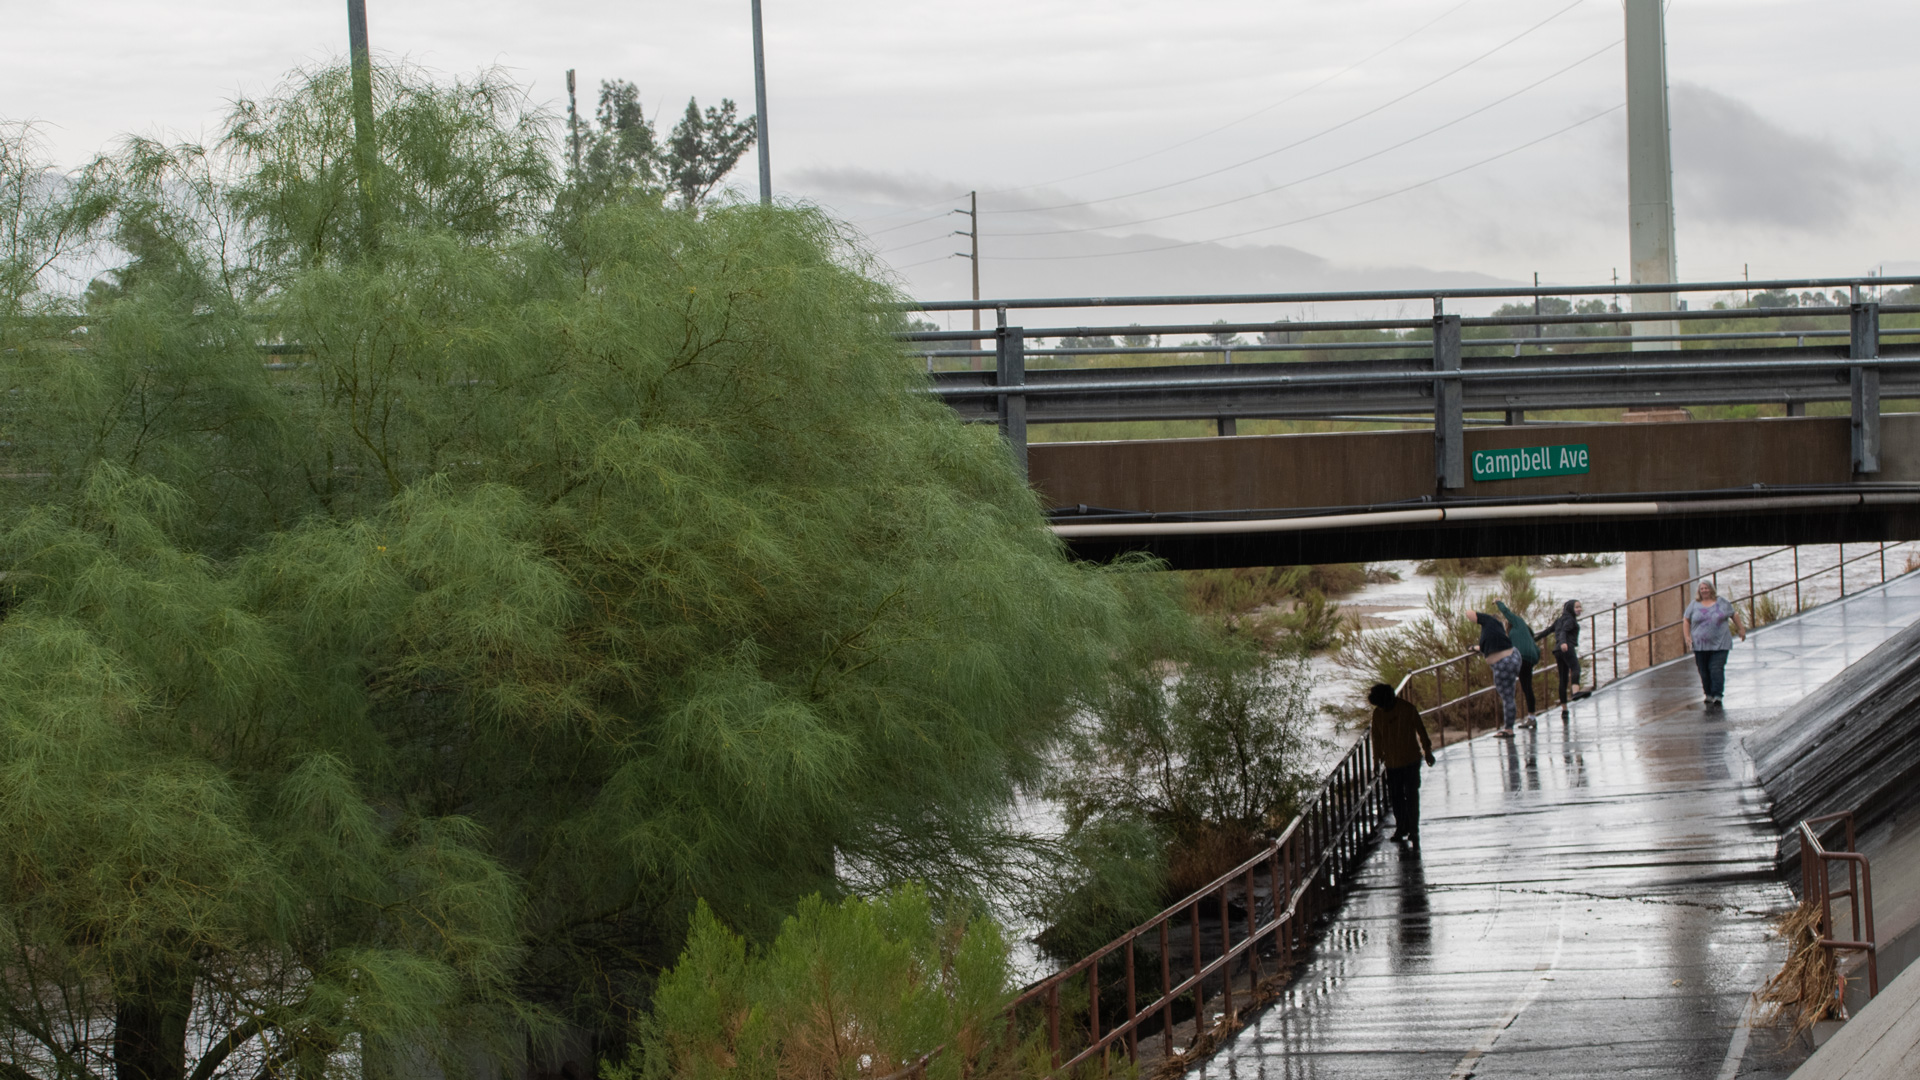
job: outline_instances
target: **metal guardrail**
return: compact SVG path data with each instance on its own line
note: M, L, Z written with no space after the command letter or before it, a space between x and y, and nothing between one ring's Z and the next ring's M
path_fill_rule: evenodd
M1820 905L1821 919L1815 930L1817 943L1832 953L1847 951L1865 953L1870 998L1878 995L1877 948L1873 918L1870 861L1857 851L1853 813L1849 811L1806 819L1797 824L1801 845L1802 901ZM1820 840L1821 827L1844 822L1845 850L1829 851ZM1837 938L1833 912L1834 900L1847 900L1849 940ZM1846 867L1847 887L1835 890L1831 873L1835 862Z
M1217 1001L1225 1028L1237 1022L1235 977L1247 975L1246 996L1287 975L1310 942L1314 920L1332 908L1387 811L1381 769L1364 735L1353 744L1293 821L1261 852L1081 960L1029 986L1005 1010L1005 1041L1011 1047L1033 1034L1032 1022L1041 1024L1053 1074L1067 1073L1089 1062L1119 1053L1138 1062L1142 1035L1160 1037L1162 1057L1175 1058L1174 1032L1183 1011L1194 1021L1194 1040L1210 1030L1208 1002ZM1082 988L1088 1005L1084 1029L1065 1028L1063 997L1074 1001ZM885 1079L922 1078L938 1049ZM1108 1015L1104 996L1116 997L1117 1015ZM1149 983L1152 1000L1140 1001L1142 981ZM1186 954L1176 965L1176 945Z
M1224 434L1236 418L1429 412L1435 436L1436 485L1441 491L1465 486L1464 411L1504 411L1516 421L1529 409L1599 407L1611 404L1786 402L1790 411L1810 400L1849 400L1855 471L1869 475L1879 470L1879 421L1882 371L1920 395L1920 345L1882 347L1882 315L1920 313L1920 304L1882 305L1873 290L1889 285L1920 285L1920 277L1807 279L1624 286L961 301L913 305L923 311L995 310L1000 324L990 331L915 331L898 334L903 341L926 343L993 341L994 370L946 375L931 390L972 418L997 422L1024 468L1030 407L1041 408L1043 420L1216 417ZM1379 331L1393 335L1368 347L1417 353L1391 361L1322 362L1318 371L1285 371L1295 365L1215 366L1204 370L1073 368L1028 378L1028 341L1042 339L1258 332L1284 339L1239 348L1277 352L1319 349L1323 343L1297 342L1293 335L1335 331ZM1533 327L1535 339L1491 338L1487 347L1580 345L1586 337L1546 335L1547 327L1601 329L1593 340L1630 341L1636 347L1687 344L1691 336L1662 330L1661 323L1846 317L1845 346L1805 346L1806 335L1841 337L1842 331L1818 327L1712 335L1715 341L1798 339L1793 348L1701 351L1679 348L1583 355L1579 363L1497 365L1463 329L1488 327ZM1433 303L1432 319L1362 319L1025 328L1006 324L1014 309L1354 303L1416 300ZM1844 289L1851 303L1786 307L1660 310L1465 317L1445 311L1448 299L1596 296L1611 293L1663 297L1668 308L1679 293ZM1116 356L1165 346L1117 346L1096 351ZM1619 335L1621 326L1651 324L1648 335ZM1470 401L1465 389L1476 382L1489 386ZM1676 379L1675 396L1661 397Z
M1878 565L1871 580L1854 588L1854 594L1890 581L1886 566L1886 552L1907 542L1871 544L1866 551L1847 557L1843 545L1837 545L1837 563L1802 571L1800 556L1802 545L1787 546L1701 573L1683 582L1629 598L1583 617L1587 625L1586 652L1591 680L1583 685L1595 690L1639 669L1632 661L1633 646L1665 632L1684 626L1684 620L1667 621L1636 632L1632 630L1634 609L1638 606L1644 623L1652 622L1655 600L1678 593L1682 604L1697 581L1710 581L1719 594L1723 577L1736 581L1744 570L1748 591L1739 598L1725 597L1737 608L1743 604L1750 628L1762 599L1792 589L1793 610L1781 610L1779 618L1806 610L1802 585L1829 574L1837 575L1838 599L1848 596L1846 567L1863 562ZM1422 718L1434 718L1443 736L1453 718L1470 738L1476 729L1473 703L1496 691L1475 650L1409 671L1398 681L1402 691L1421 692L1423 679L1431 679L1433 704L1422 709ZM1765 588L1755 588L1754 565L1784 554L1792 555L1792 578ZM1598 644L1598 626L1603 620L1609 624L1610 638L1605 645ZM1607 678L1600 678L1599 662L1603 654L1608 660ZM1554 668L1537 669L1535 679L1552 677ZM1448 681L1463 693L1450 699L1446 697ZM1629 651L1627 670L1623 672L1620 657L1622 646ZM1628 634L1620 634L1622 614L1627 616ZM1550 640L1551 631L1535 634L1543 644Z

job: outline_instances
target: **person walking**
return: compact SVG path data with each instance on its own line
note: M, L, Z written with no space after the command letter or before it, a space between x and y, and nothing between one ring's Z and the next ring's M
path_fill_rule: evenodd
M1386 774L1388 797L1396 825L1390 840L1418 846L1420 766L1422 758L1429 767L1435 764L1431 742L1417 707L1407 700L1399 698L1392 687L1384 683L1376 683L1368 691L1368 701L1374 706L1370 730L1372 747Z
M1537 640L1530 626L1502 602L1495 600L1495 606L1506 621L1509 635L1520 661L1517 679L1517 687L1524 698L1526 707L1521 726L1533 729L1538 710L1535 696L1534 670L1541 657Z
M1744 641L1746 634L1736 608L1725 600L1717 597L1715 587L1709 581L1701 581L1697 587L1696 600L1688 605L1682 617L1690 630L1687 637L1701 682L1705 704L1710 707L1721 706L1723 697L1725 667L1734 632Z
M1496 737L1512 738L1516 715L1515 687L1520 665L1520 659L1508 634L1505 623L1496 615L1475 611L1470 613L1480 628L1479 651L1490 667L1503 712L1502 726L1494 732Z
M1568 702L1582 695L1581 682L1582 674L1577 652L1580 630L1581 603L1577 600L1567 600L1552 626L1555 641L1553 653L1557 670L1562 721L1569 719Z

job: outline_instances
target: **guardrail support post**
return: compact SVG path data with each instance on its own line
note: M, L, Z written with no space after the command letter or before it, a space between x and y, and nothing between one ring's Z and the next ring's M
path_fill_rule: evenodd
M1027 403L1024 394L1001 394L998 399L999 430L1007 442L1023 477L1028 476ZM1025 382L1024 338L1022 328L1003 326L996 330L996 386L1023 386Z
M1879 472L1880 426L1880 372L1878 368L1857 365L1850 368L1852 460L1855 473L1869 474ZM1852 304L1850 315L1849 358L1856 361L1877 359L1879 338L1879 304L1870 301Z
M1464 421L1462 384L1458 378L1436 378L1434 382L1434 456L1437 486L1442 489L1460 489L1465 483ZM1434 372L1458 372L1461 368L1461 321L1458 315L1437 314L1433 319Z

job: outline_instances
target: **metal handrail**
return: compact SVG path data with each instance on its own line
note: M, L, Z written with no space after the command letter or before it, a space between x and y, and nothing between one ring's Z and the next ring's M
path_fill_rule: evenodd
M1839 575L1839 598L1847 597L1845 567L1865 560L1878 560L1878 578L1864 588L1877 587L1888 580L1885 559L1886 550L1906 542L1888 543L1882 540L1867 552L1848 557L1840 544L1837 563L1801 573L1799 557L1801 545L1789 545L1700 573L1697 577L1629 598L1587 615L1589 654L1594 660L1592 689L1620 679L1619 649L1683 625L1685 620L1674 620L1622 637L1619 632L1620 612L1645 604L1650 612L1653 599L1685 589L1697 580L1710 581L1718 594L1721 576L1745 568L1747 576L1747 595L1727 598L1737 607L1746 603L1750 622L1759 598L1789 588L1794 589L1794 615L1805 610L1800 585L1830 572ZM1445 699L1441 674L1444 669L1465 666L1459 677L1461 686L1472 685L1471 661L1480 655L1475 649L1408 671L1398 683L1404 689L1418 676L1433 675L1437 703L1421 711L1423 717L1437 716L1442 730L1446 727L1447 713L1495 690L1491 685L1477 687L1452 699ZM1755 587L1754 567L1758 562L1791 552L1795 568L1791 579L1760 589ZM1612 638L1606 646L1597 645L1597 625L1603 618L1610 621ZM1609 652L1610 677L1600 681L1597 660L1603 649ZM1470 736L1473 728L1470 711L1465 725ZM1536 641L1544 641L1550 630L1535 634Z
M1852 290L1920 284L1920 277L1864 277L1783 279L1651 284L1565 285L1277 293L1257 294L1154 295L1103 297L1071 297L910 302L899 306L901 310L952 311L1106 307L1198 306L1401 301L1553 297L1720 292L1726 293L1841 288Z
M1252 991L1265 979L1262 956L1272 959L1276 978L1291 970L1297 954L1307 946L1310 924L1329 907L1386 813L1381 768L1365 735L1353 742L1303 809L1262 851L1075 963L1028 986L1004 1011L1009 1042L1018 1042L1020 1010L1037 1006L1045 1015L1045 1035L1053 1073L1069 1071L1118 1047L1137 1062L1141 1027L1157 1023L1165 1056L1173 1057L1174 1008L1183 998L1192 997L1196 1039L1204 1032L1209 981L1216 986L1225 1024L1232 1025L1237 1014L1233 1004L1235 968L1249 972ZM1069 1054L1061 1032L1061 992L1077 979L1085 981L1088 1003L1086 1044ZM1108 1024L1102 1024L1101 965L1118 954L1125 983L1125 1013ZM1159 995L1143 1005L1139 1000L1138 955L1141 939L1152 935L1157 941ZM1190 973L1174 983L1171 963L1172 924L1184 914L1191 953ZM937 1049L884 1079L922 1078ZM1202 911L1218 916L1217 941L1202 942ZM1237 886L1243 903L1242 932L1236 941L1231 896ZM1256 876L1263 876L1269 892L1263 914L1256 889ZM1206 959L1213 946L1219 955Z
M1870 864L1866 856L1857 852L1853 812L1847 811L1802 820L1798 825L1801 846L1802 898L1804 902L1819 902L1822 917L1816 929L1816 943L1832 953L1844 951L1865 952L1868 975L1869 999L1878 994L1877 947L1873 918ZM1844 821L1846 849L1842 851L1828 851L1820 840L1817 826ZM1859 940L1839 939L1834 936L1833 901L1840 898L1847 899L1850 918L1849 931ZM1846 865L1848 877L1847 887L1838 891L1832 888L1831 863Z

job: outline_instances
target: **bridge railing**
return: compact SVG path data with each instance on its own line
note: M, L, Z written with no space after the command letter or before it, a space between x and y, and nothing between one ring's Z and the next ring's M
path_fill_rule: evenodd
M1054 1073L1067 1074L1097 1061L1104 1070L1116 1056L1139 1061L1145 1037L1148 1056L1168 1059L1202 1050L1210 1033L1234 1026L1240 1005L1259 1005L1296 964L1316 919L1334 905L1387 811L1381 769L1365 736L1354 742L1287 827L1254 856L1084 958L1026 988L1005 1011L1004 1046L1010 1050L1037 1035ZM924 1077L929 1063L944 1047L896 1072L886 1080ZM1177 1027L1191 1020L1184 1048L1175 1045ZM1220 1026L1208 1019L1215 1010L1223 1017Z
M1889 575L1886 554L1911 542L1860 544L1850 556L1843 545L1835 545L1836 561L1803 567L1802 551L1812 545L1786 546L1703 572L1683 582L1629 598L1583 616L1587 630L1581 647L1589 689L1598 688L1648 665L1656 636L1676 631L1684 633L1684 619L1654 624L1654 607L1664 598L1676 598L1682 608L1696 582L1706 580L1744 615L1749 628L1764 621L1757 616L1785 617L1808 609L1811 592L1806 586L1831 575L1835 578L1836 600L1878 586L1908 569ZM1434 720L1443 737L1451 727L1470 737L1481 725L1489 729L1499 723L1500 708L1490 676L1477 651L1468 651L1407 672L1397 683L1402 693L1422 706L1422 716ZM1789 578L1758 587L1755 567L1784 556L1792 560ZM1747 592L1737 597L1722 594L1722 580L1738 584L1744 577ZM1551 631L1535 635L1542 646L1543 661L1551 655ZM1555 669L1549 667L1535 671L1534 679L1552 678ZM1635 645L1647 652L1642 662L1634 661ZM1597 631L1603 625L1610 629L1604 642ZM1606 659L1606 675L1601 677L1601 659ZM1857 566L1850 583L1847 567ZM1621 649L1627 650L1627 663L1622 665ZM1791 594L1791 611L1784 599Z
M1810 401L1849 400L1856 472L1877 472L1881 378L1920 397L1920 345L1881 340L1920 333L1920 327L1882 327L1882 315L1920 314L1920 304L1881 304L1882 287L1920 285L1920 277L1679 283L1670 285L959 301L913 305L921 311L994 310L999 324L989 331L910 330L898 337L921 345L968 344L950 355L993 359L993 370L941 375L929 389L970 419L996 421L1023 465L1030 421L1215 418L1226 435L1238 418L1283 417L1384 421L1431 420L1435 433L1435 479L1440 490L1463 488L1465 411L1504 411L1513 423L1528 410L1636 405L1654 400L1675 404L1786 403L1790 412ZM1008 315L1018 309L1374 303L1431 301L1432 318L1334 319L1036 327L1008 325ZM1449 300L1652 294L1672 300L1682 294L1820 289L1820 302L1789 306L1622 311L1611 308L1561 314L1463 316L1446 311ZM1169 346L1143 343L1167 335L1197 334L1214 338L1173 352L1219 351L1229 364L1170 370L1106 366L1028 373L1028 355L1129 357L1169 352ZM1233 354L1357 350L1412 354L1391 359L1318 363L1232 365ZM1502 360L1487 350L1576 346L1588 343L1631 343L1636 351ZM1734 324L1732 333L1682 335L1679 325L1704 320ZM1376 332L1382 340L1308 342L1299 334ZM1790 335L1796 346L1770 349L1685 349L1683 345L1783 343ZM1780 319L1846 321L1838 325L1739 326ZM1532 330L1532 336L1474 338L1467 330ZM1046 354L1029 344L1050 339L1064 345ZM1226 340L1249 331L1263 336L1257 344ZM1844 348L1808 343L1845 337ZM1639 325L1647 334L1621 333Z

